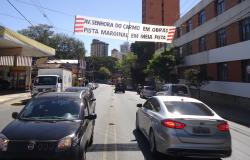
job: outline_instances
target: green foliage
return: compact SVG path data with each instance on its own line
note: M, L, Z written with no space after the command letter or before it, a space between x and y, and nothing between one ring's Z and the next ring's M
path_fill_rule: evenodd
M56 48L56 53L55 57L61 59L78 59L78 55L81 60L85 55L85 50L84 43L81 41L72 37L70 37L64 34L56 34L50 39L50 43L49 45L54 48Z
M109 77L111 76L111 73L108 68L104 67L101 67L98 72L99 72L99 74L103 75L103 76L108 78Z
M49 43L49 40L52 35L53 37L54 31L52 31L53 27L45 24L39 24L35 26L29 26L28 28L24 29L23 29L19 31L18 32L30 38L42 43L46 45L49 45L50 41Z
M200 100L200 91L202 86L208 83L208 79L207 77L201 70L197 69L188 69L186 70L185 70L184 74L186 83L188 86L192 86L195 87L198 91L198 97Z
M192 86L198 89L202 86L208 82L208 80L204 75L199 69L189 69L185 70L184 74L186 82L188 86Z
M133 53L127 53L123 58L123 59L117 62L116 67L118 70L122 71L123 75L123 77L127 78L131 78L131 71L132 69L135 65L135 63L137 59L137 55L136 55Z
M85 55L85 50L84 43L81 41L73 37L67 36L69 35L55 33L52 31L53 27L45 24L40 24L36 26L31 26L26 29L23 29L18 32L22 34L39 42L49 46L55 49L56 49L56 53L55 57L59 59L78 59L78 58L82 59Z
M85 57L85 59L87 63L92 65L94 70L97 71L102 67L106 67L110 72L114 72L116 69L116 64L118 60L116 58L108 56L109 57L103 56L105 57L100 57L93 56L89 57Z
M147 66L147 70L146 68L145 72L151 74L156 77L156 78L160 80L164 80L167 82L172 82L176 79L174 77L173 79L173 74L172 72L174 69L176 65L176 59L175 55L173 51L173 49L170 50L165 52L155 54L151 60L149 60L149 64Z
M148 63L149 65L149 60L153 57L155 50L155 43L149 42L136 42L132 44L131 43L131 48L132 52L134 52L137 57L137 58L134 69L133 67L131 71L131 73L132 79L134 83L139 84L137 83L143 84L145 80L145 77L147 77L147 73L144 72L144 71L147 67Z

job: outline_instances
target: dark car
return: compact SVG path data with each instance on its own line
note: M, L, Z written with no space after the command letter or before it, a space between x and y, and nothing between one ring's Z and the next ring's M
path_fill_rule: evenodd
M115 86L115 93L120 92L126 93L125 92L126 87L124 83L117 83Z
M88 95L84 95L73 93L62 93L51 92L42 94L34 98L24 107L20 113L13 113L12 116L15 120L5 127L0 134L0 159L47 159L51 160L55 159L62 160L66 159L77 160L85 160L87 147L91 145L93 141L93 133L96 116L90 108L89 103L86 97Z
M78 92L82 94L87 94L87 97L90 104L90 107L93 111L94 113L95 111L96 102L95 104L96 99L94 95L93 90L88 87L69 87L65 89L65 92Z

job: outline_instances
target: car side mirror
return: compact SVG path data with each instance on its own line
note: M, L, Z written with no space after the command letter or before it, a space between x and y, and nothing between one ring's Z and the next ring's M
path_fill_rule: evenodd
M13 112L12 114L12 118L14 119L18 119L17 118L19 114L18 112Z
M95 120L97 118L97 114L93 113L87 116L85 116L85 119L91 120Z
M142 108L142 104L137 104L138 109L139 108Z
M91 102L96 101L96 98L92 98L91 101Z

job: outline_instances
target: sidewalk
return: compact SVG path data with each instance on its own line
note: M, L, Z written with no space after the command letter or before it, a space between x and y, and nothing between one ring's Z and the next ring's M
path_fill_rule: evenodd
M16 99L23 98L23 99L30 98L30 92L25 92L23 93L14 93L10 94L0 95L0 104L2 104Z

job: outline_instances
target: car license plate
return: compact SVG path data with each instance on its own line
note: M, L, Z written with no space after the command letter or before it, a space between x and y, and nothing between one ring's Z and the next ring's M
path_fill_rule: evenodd
M210 132L209 128L201 127L194 127L193 129L193 133L200 134L209 134Z

